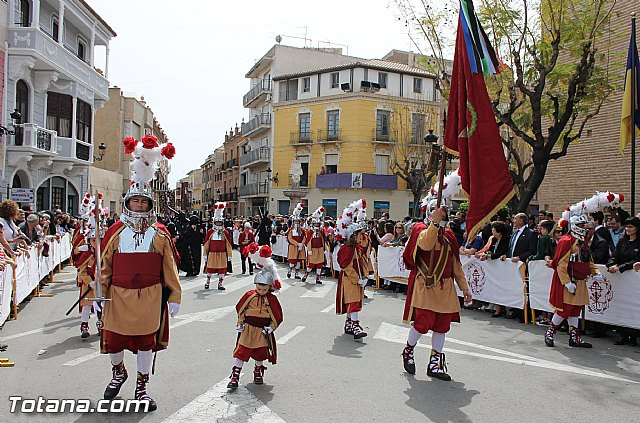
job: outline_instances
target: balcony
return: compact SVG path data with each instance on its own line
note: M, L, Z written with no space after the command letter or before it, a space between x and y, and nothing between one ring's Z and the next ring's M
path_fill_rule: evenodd
M234 168L238 166L238 159L236 158L232 159L231 159L224 163L223 162L222 169L224 171L230 171Z
M261 147L251 151L241 156L239 162L241 166L251 166L257 164L270 162L270 149L267 147Z
M330 174L316 175L316 188L361 188L374 189L395 190L398 188L397 175L381 175L361 173L334 173Z
M268 94L271 94L271 80L262 80L255 85L248 93L243 96L243 107L250 107L254 103L266 98Z
M317 142L321 144L339 143L343 141L342 134L342 130L340 129L334 131L324 130L317 130Z
M38 126L32 123L26 123L21 125L17 128L15 136L9 137L10 142L7 147L8 151L14 153L13 156L27 154L36 159L41 158L47 160L64 160L76 162L89 165L93 162L93 145L76 139L58 136L56 131L46 129Z
M372 129L372 135L371 139L373 143L384 144L396 144L398 139L396 131L389 131L391 130L384 131L380 131L376 129Z
M241 132L242 136L249 137L258 133L271 127L271 117L270 113L261 113L256 115L248 122L242 124Z
M263 197L268 196L269 190L269 184L265 181L266 182L248 184L239 188L239 195L242 197L252 196L259 197Z
M20 60L19 57L29 56L35 59L34 63L27 65L35 71L52 71L60 73L61 79L67 79L73 81L78 81L98 95L103 100L108 100L109 81L90 65L78 58L73 52L59 44L39 28L24 27L26 28L9 28L7 40L9 47L10 60ZM44 84L47 78L55 81L60 76L54 75L44 75L40 83Z
M310 132L304 132L292 131L290 134L290 145L307 145L312 143L311 134Z

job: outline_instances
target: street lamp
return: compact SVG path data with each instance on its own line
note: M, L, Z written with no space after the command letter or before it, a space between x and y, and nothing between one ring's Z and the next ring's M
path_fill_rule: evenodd
M268 179L273 182L277 184L278 182L278 172L276 172L276 174L272 177L268 176ZM268 174L269 175L273 172L269 166L268 169L266 171Z
M104 142L103 142L98 146L99 152L99 154L97 158L95 155L93 157L94 161L102 161L105 153L105 151L107 148Z
M8 128L1 125L0 126L0 135L15 135L15 131L16 123L14 123L22 117L22 116L20 112L16 109L10 114L10 116L12 120L11 126L15 128L12 130L8 129Z

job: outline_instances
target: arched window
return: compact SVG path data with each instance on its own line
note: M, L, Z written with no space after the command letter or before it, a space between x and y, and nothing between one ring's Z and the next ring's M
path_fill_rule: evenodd
M20 20L16 24L23 27L29 27L31 22L31 2L28 0L20 0L20 9L18 19Z
M29 88L26 83L22 80L18 80L16 84L16 108L21 115L20 119L16 120L16 124L20 124L28 122L29 118ZM24 132L22 127L18 126L16 131L15 138L15 145L23 145Z
M70 182L66 178L58 176L53 176L44 181L37 190L36 195L36 206L38 210L54 210L58 208L70 214L74 215L78 215L79 199L78 192Z

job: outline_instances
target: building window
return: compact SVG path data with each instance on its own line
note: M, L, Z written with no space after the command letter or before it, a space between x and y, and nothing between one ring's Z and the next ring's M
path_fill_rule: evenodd
M387 155L376 155L375 158L375 171L377 175L388 175L389 165L389 156Z
M289 215L290 201L291 200L278 200L278 213L283 216Z
M422 93L422 79L420 78L413 78L413 92L416 93Z
M380 86L380 88L387 88L387 82L388 74L386 73L379 72L378 75L378 83Z
M337 217L337 199L323 199L322 202L322 206L324 207L325 211L325 216L332 217L330 218L336 219Z
M337 72L333 72L335 73L331 73L331 88L339 88L340 83L339 80L339 73Z
M56 41L58 41L59 31L59 24L58 17L54 15L52 15L51 20L51 37Z
M57 135L60 137L70 138L72 133L71 130L72 108L72 98L71 96L54 92L47 92L47 129L53 130L57 131Z
M333 174L337 173L338 167L338 154L326 154L325 157L325 173L328 174Z
M85 61L86 49L86 43L82 38L78 37L77 42L77 57L83 61Z
M374 201L374 214L373 218L375 219L379 219L381 218L383 213L389 213L390 206L390 202L388 201Z
M310 77L306 77L304 78L303 79L303 92L310 92Z
M279 84L279 101L284 101L297 100L298 88L298 79L282 81Z
M18 80L16 84L16 110L21 113L21 117L16 122L16 124L20 124L28 122L29 116L29 89L26 83L22 80ZM15 145L23 145L24 137L24 130L22 126L16 127L15 141Z
M92 109L90 105L80 100L77 100L76 113L76 138L81 141L89 143L91 142Z
M309 166L309 156L297 156L297 160L299 160L301 164L302 171L303 173L300 178L300 186L302 187L306 187L308 186Z
M310 141L310 113L300 113L299 116L299 135L300 141Z
M328 120L327 135L329 140L333 140L337 138L338 134L339 124L339 110L332 110L327 112L327 122Z
M414 203L412 200L410 203L409 201L409 206L408 213L407 215L412 218L418 217L420 216L415 216L413 215Z
M389 140L389 125L390 111L378 110L376 117L376 140Z
M424 144L425 130L425 115L418 113L412 113L412 144Z
M26 0L20 0L20 8L18 16L19 21L15 24L22 27L29 27L31 20L31 5L30 1Z

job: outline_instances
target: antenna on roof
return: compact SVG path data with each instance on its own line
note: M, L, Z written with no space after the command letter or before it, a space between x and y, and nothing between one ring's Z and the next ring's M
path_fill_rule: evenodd
M279 44L280 44L282 40L282 36L278 35L277 35L275 39L275 41Z

